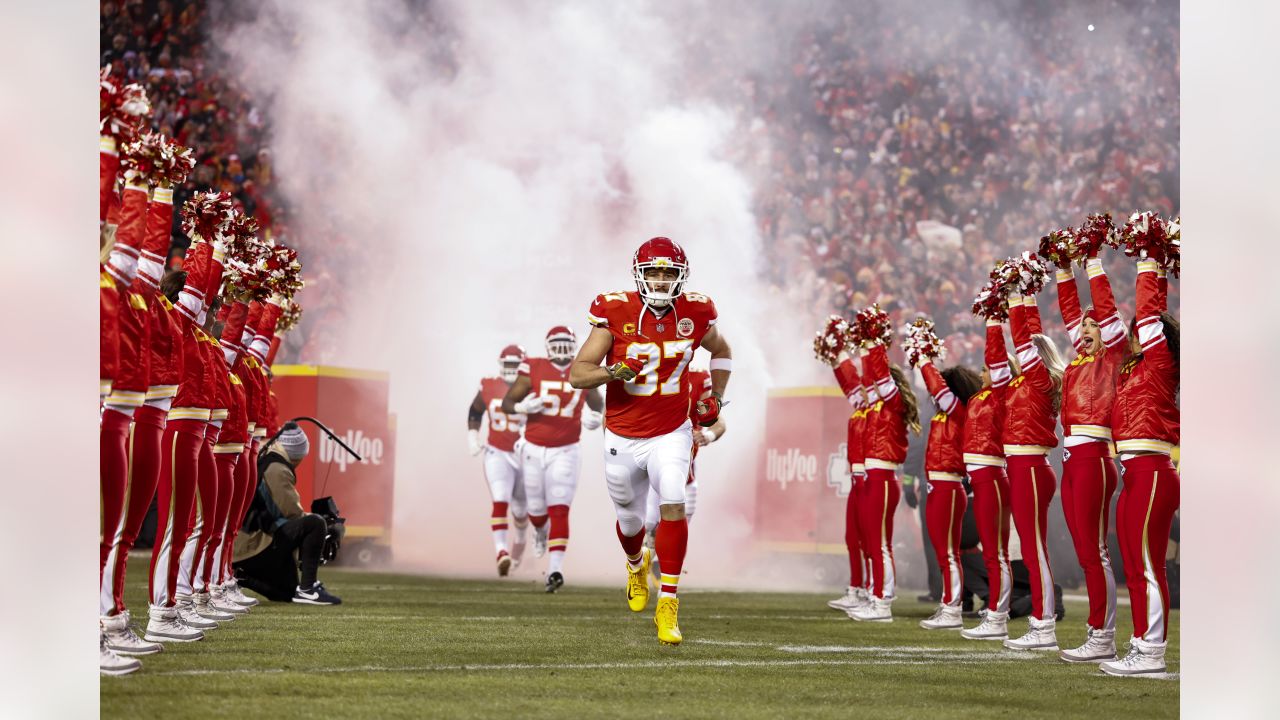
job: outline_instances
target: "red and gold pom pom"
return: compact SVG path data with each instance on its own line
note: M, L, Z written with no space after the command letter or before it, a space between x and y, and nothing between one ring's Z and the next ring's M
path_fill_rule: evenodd
M903 346L907 361L912 367L918 367L923 357L932 360L940 360L945 358L946 352L943 341L936 335L933 321L922 317L916 319L902 328Z
M303 311L301 305L290 298L285 301L281 307L282 311L276 327L276 334L282 334L286 333L298 325Z
M1121 244L1125 254L1133 257L1150 258L1156 261L1176 274L1180 273L1180 220L1176 219L1172 222L1167 222L1152 211L1133 213L1120 233Z
M262 301L270 297L272 291L268 284L270 276L266 263L271 248L258 237L258 228L256 220L250 216L237 213L232 220L226 239L228 244L224 275L229 293L233 286L237 292L247 295L245 299Z
M114 136L119 144L132 142L142 130L146 119L150 115L151 107L145 89L142 85L135 83L123 85L121 79L111 75L111 68L109 64L100 70L100 134Z
M198 191L184 205L181 211L183 232L194 239L198 238L210 241L219 235L224 235L228 233L235 214L234 201L231 195L225 192Z
M271 292L290 298L304 286L301 274L301 267L296 251L286 246L278 244L271 247L265 261L265 266L269 276L267 284Z
M1072 261L1077 259L1077 247L1073 231L1068 228L1053 231L1041 238L1039 248L1039 255L1057 267L1065 270L1069 268Z
M1097 254L1104 247L1119 248L1120 238L1110 213L1090 214L1084 222L1075 232L1075 244L1078 257L1081 261Z
M880 307L878 303L873 303L873 305L858 312L854 319L854 337L861 343L882 344L887 347L892 343L893 333L889 316Z
M972 306L972 313L987 320L994 320L1002 323L1008 319L1008 309L1006 304L1008 289L996 279L994 270L991 279L981 288Z
M185 181L195 164L191 149L178 144L157 133L143 133L136 141L124 145L122 163L126 170L131 170L142 180L151 184L172 187Z
M830 315L823 329L815 334L813 346L815 357L827 364L834 365L840 353L848 348L851 343L851 329L849 323L843 318L837 315Z
M1021 256L1008 258L1000 263L992 274L992 278L1003 287L1005 297L1013 291L1023 295L1033 295L1041 291L1050 278L1048 269L1035 253L1025 251Z

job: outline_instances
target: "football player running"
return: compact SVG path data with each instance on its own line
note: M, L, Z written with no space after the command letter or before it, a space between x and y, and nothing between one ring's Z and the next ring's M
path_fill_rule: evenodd
M504 413L501 406L510 386L517 380L518 370L525 357L525 351L519 345L507 345L499 356L500 376L483 378L468 411L468 447L473 456L484 452L484 473L492 498L490 522L495 547L498 576L506 576L514 565L518 564L525 548L525 533L528 522L525 494L518 453L525 418L521 415ZM482 420L487 412L489 417L489 427L486 441L482 444L479 433ZM515 542L508 547L508 510L515 523Z
M564 584L562 569L569 536L569 510L577 487L581 463L579 441L582 427L592 430L600 427L603 402L597 390L583 391L570 386L569 369L577 350L576 336L568 326L555 326L546 334L546 358L528 357L518 367L518 376L502 400L502 412L526 415L525 441L519 454L530 519L535 529L535 553L538 557L550 552L545 592L554 593ZM584 395L588 411L583 410Z
M607 384L605 400L605 476L617 517L617 533L627 558L627 599L631 611L644 611L649 595L647 576L650 556L643 543L647 498L651 491L659 496L660 514L655 546L663 562L659 596L654 618L660 643L675 645L683 640L678 624L677 587L687 545L685 494L693 444L689 389L684 374L696 349L701 346L711 353L712 396L697 403L696 421L702 428L715 426L731 371L731 348L715 327L717 316L714 304L706 295L683 291L690 269L683 249L669 238L657 237L644 242L634 255L632 266L636 290L598 295L588 313L593 328L571 368L570 379L574 388L587 389Z

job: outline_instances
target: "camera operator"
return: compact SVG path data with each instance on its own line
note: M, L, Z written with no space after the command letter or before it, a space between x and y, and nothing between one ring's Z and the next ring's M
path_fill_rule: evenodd
M244 529L235 540L233 566L241 586L253 590L271 600L320 605L339 605L341 600L327 591L316 577L326 539L327 525L324 516L304 511L296 487L295 469L309 453L309 439L296 423L288 422L260 456L258 468L261 483L245 521ZM301 581L296 572L301 564Z

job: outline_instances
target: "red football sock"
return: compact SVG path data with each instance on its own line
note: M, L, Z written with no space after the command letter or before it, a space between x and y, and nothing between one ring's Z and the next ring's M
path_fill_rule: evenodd
M661 596L675 596L688 541L688 527L686 519L674 520L662 519L659 523L655 540L655 548L658 556L661 560Z
M553 505L548 508L550 523L548 535L548 545L549 559L548 572L557 572L561 570L569 535L569 505Z
M569 535L569 505L554 505L547 508L550 521L550 526L548 534L548 551L553 552L559 551L563 552L567 546Z
M629 536L624 533L618 523L615 523L616 531L623 549L632 565L638 565L641 559L645 536L645 532L643 528L634 536Z
M545 514L541 515L528 514L528 518L533 527L540 528L544 526L548 519L548 515Z

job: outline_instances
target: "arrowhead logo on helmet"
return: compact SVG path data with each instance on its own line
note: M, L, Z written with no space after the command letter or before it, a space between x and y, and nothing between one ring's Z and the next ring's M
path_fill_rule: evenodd
M524 361L526 354L523 348L520 345L512 344L503 348L499 355L500 377L509 384L514 383L518 375L518 369L520 364Z
M555 365L566 365L572 361L576 355L577 351L576 335L572 329L566 326L560 325L550 329L546 336L546 348L547 356Z
M655 237L645 242L638 248L633 257L633 274L639 295L647 305L657 308L668 306L682 294L684 284L689 275L689 264L684 251L678 244L666 237Z

